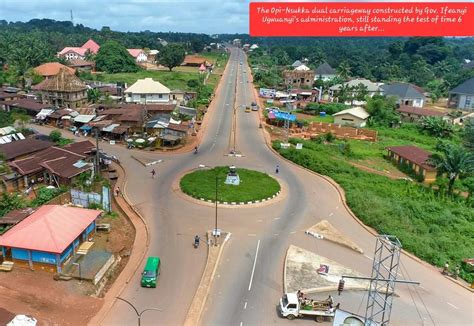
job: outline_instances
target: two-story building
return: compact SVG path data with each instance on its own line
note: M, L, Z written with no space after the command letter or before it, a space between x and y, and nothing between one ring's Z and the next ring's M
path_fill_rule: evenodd
M37 91L41 98L43 103L53 105L57 107L75 108L83 106L87 103L87 86L76 76L69 73L67 69L62 68L58 74L51 78L45 80L39 84L34 86L33 90Z
M58 53L57 52L57 57L62 58L63 58L68 61L70 60L74 60L79 59L84 60L86 57L87 53L93 54L97 54L100 48L100 47L96 42L91 39L90 39L80 47L66 47Z
M311 88L313 84L315 75L314 71L308 70L310 71L304 70L283 70L283 76L284 82L287 87L290 86L293 88Z
M152 104L153 103L166 103L170 101L170 89L159 82L152 79L152 78L138 79L134 84L125 90L125 101L128 103Z

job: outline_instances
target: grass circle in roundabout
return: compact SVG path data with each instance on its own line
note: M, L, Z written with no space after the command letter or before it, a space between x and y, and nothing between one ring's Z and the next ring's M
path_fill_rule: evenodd
M229 167L217 167L210 169L203 169L197 170L183 176L180 182L180 188L186 194L194 198L214 201L216 194L216 174L217 176L217 202L234 202L239 203L266 199L278 193L281 189L280 185L276 180L265 173L241 168L237 168L237 172L240 178L240 183L238 186L225 184L226 176L229 171Z

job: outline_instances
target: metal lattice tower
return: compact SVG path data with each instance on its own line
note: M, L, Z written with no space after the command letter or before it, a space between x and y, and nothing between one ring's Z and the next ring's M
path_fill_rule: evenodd
M381 235L377 237L374 256L370 286L367 303L365 319L365 325L389 325L393 298L399 265L400 255L402 246L400 242L395 236L387 235Z

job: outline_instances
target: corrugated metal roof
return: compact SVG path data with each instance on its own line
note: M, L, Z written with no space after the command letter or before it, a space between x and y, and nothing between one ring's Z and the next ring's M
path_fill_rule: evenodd
M101 213L101 211L74 207L66 207L58 205L44 205L28 217L13 227L0 237L0 246L26 249L61 254Z

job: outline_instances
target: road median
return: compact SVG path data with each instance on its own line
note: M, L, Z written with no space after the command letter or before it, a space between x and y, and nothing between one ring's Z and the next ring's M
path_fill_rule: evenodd
M224 240L220 246L213 246L210 241L212 237L209 231L207 234L208 240L208 254L205 269L199 285L189 309L183 326L194 326L199 325L202 313L204 309L220 259L226 243L230 237L230 233L226 233Z

